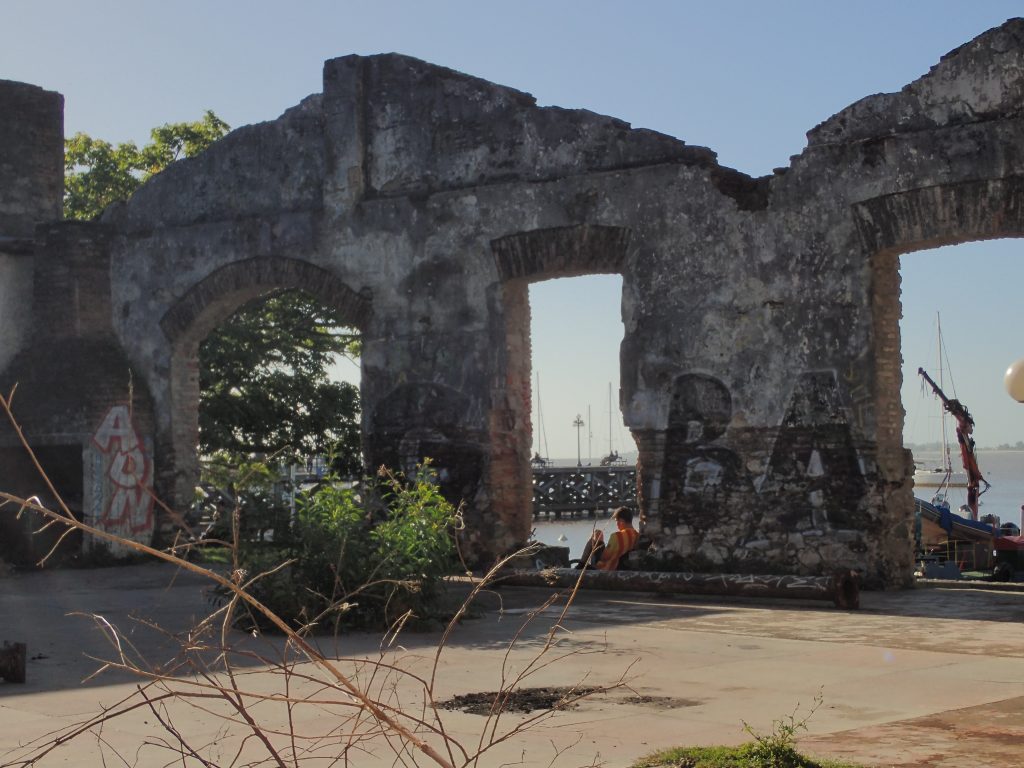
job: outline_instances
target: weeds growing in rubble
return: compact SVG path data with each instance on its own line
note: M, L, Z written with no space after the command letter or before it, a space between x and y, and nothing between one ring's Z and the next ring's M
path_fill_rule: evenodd
M444 686L441 661L460 620L482 592L488 589L510 557L476 581L425 660L403 652L397 640L413 613L409 609L396 618L374 655L328 655L321 650L311 632L317 617L297 627L266 605L258 596L261 583L280 574L285 563L255 574L236 568L226 575L183 557L191 547L209 543L192 541L161 550L123 539L75 519L36 461L35 464L57 508L0 492L0 514L33 515L41 527L75 531L199 575L224 596L222 604L185 632L166 635L176 643L174 657L161 663L139 656L127 633L97 614L89 617L109 638L112 654L100 663L95 676L114 669L130 673L138 680L134 693L73 725L30 742L0 758L0 768L25 768L68 758L82 760L81 741L91 738L101 764L131 766L172 765L213 767L355 765L370 757L396 765L475 766L489 764L488 754L582 697L625 685L621 678L611 686L577 685L566 690L555 708L512 718L504 708L515 692L561 659L588 651L568 649L561 644L565 616L577 591L573 589L538 645L526 658L516 649L528 626L561 598L556 594L528 616L505 651L494 702L472 739L455 736L437 696ZM143 714L150 727L131 753L118 753L103 733L123 718L136 730ZM242 611L256 616L282 636L264 650L233 628ZM205 735L192 734L176 720L176 712L200 713ZM0 405L31 458L36 460L11 411L10 398L0 397ZM353 591L347 587L331 594L330 609L340 610ZM237 563L237 523L232 540L219 543L234 551L233 562ZM554 758L569 757L565 751L555 750Z
M754 739L745 746L745 752L753 766L760 768L788 768L788 766L800 766L800 756L796 750L796 736L799 731L806 731L808 722L823 702L823 695L820 689L814 699L814 703L805 715L798 719L799 703L793 712L783 717L775 719L769 732L763 733L756 730L747 722L743 721L744 731Z
M461 512L442 496L427 462L409 478L384 469L357 490L328 478L316 487L298 494L295 519L286 532L277 531L273 542L247 541L229 534L239 545L236 568L264 576L250 585L249 591L266 607L295 627L324 626L336 631L341 627L384 628L408 613L428 623L438 615L443 579L457 570L455 533L463 528ZM264 616L248 613L249 621L264 630L269 625ZM230 596L218 588L221 597ZM239 516L231 515L236 526Z
M718 746L704 747L679 747L660 751L634 762L630 768L864 768L856 764L827 760L819 760L803 755L797 751L796 739L798 732L808 730L807 723L823 703L823 694L820 689L806 714L798 719L799 705L789 714L773 720L771 730L767 732L760 732L743 720L743 729L753 740L735 747Z

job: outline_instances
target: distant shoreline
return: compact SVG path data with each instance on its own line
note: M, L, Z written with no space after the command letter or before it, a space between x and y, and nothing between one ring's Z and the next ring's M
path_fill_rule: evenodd
M916 444L905 444L905 447L913 451L925 453L942 453L942 447L940 443L915 445ZM1024 452L1024 447L999 446L997 447L977 447L976 451L983 452L1021 453ZM955 453L959 450L955 442L950 445L950 451Z

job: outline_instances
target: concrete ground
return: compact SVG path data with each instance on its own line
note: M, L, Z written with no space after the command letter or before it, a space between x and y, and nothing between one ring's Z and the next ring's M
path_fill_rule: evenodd
M597 694L549 717L509 712L498 718L426 707L424 691L431 678L440 633L405 633L384 653L376 636L352 634L317 641L342 672L385 706L403 709L406 723L439 724L470 753L497 738L478 765L626 766L651 750L677 745L737 743L747 740L743 723L765 733L777 717L807 714L819 692L822 702L799 739L802 751L880 766L1016 766L1024 764L1024 596L1022 592L931 588L895 593L864 593L861 611L841 612L824 603L738 600L591 592L579 594L545 653L546 634L562 609L560 600L529 621L551 591L508 587L483 596L472 617L458 626L438 660L433 700L495 690L522 674L524 687L627 686ZM106 621L122 631L121 652L154 674L175 673L183 678L145 689L154 704L137 707L46 753L38 765L430 765L428 757L405 753L401 760L368 720L353 720L354 708L322 670L285 655L281 638L256 638L231 630L225 634L234 651L234 684L247 693L243 712L217 691L231 680L217 671L215 648L190 656L192 667L181 667L182 643L218 645L219 630L204 638L188 631L215 609L199 578L157 564L119 568L14 574L0 579L0 640L27 642L29 658L26 684L0 683L0 767L41 753L44 743L137 694L140 678L114 669L81 682L117 653L105 635ZM177 733L196 750L182 759ZM188 696L161 698L167 685ZM195 677L200 657L208 676ZM457 747L450 762L465 763ZM348 761L335 761L348 745Z

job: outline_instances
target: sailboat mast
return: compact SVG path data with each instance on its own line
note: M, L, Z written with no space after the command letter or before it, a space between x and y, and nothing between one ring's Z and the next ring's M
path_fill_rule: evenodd
M951 456L947 437L946 424L946 410L944 407L940 409L942 454L943 468L947 474L947 476L951 476L952 472ZM940 312L936 312L936 317L937 339L937 351L939 386L944 392L945 387L944 380L943 351L941 324Z
M539 371L536 374L536 397L537 429L538 433L537 440L537 453L547 459L548 453L547 440L544 426L541 402L541 393L539 375Z
M608 418L609 430L608 434L609 438L609 456L613 454L612 433L612 385L609 381L608 388L608 400L609 404L608 411Z
M592 464L593 456L592 446L593 434L591 412L591 406L589 403L587 409L588 413L588 417L587 421L588 425L588 464Z

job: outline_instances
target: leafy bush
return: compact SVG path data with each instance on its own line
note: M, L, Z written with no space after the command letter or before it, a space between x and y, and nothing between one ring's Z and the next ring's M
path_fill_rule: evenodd
M298 626L321 625L377 626L390 623L409 611L417 618L428 619L436 609L442 577L453 572L456 559L453 532L460 522L459 513L440 493L429 466L420 466L411 480L384 470L374 483L367 483L358 491L330 480L298 496L296 520L283 546L243 545L238 564L254 581L249 589L261 603Z
M240 539L247 542L263 540L270 530L274 532L273 537L280 541L289 535L290 515L284 494L290 489L282 483L283 477L281 471L266 461L226 451L218 451L203 459L200 487L196 489L196 501L185 519L192 525L204 525L206 537L229 541L233 539L235 526Z
M384 473L383 499L386 510L386 516L372 528L370 535L379 563L378 578L393 580L414 579L421 584L421 592L425 594L437 586L439 577L451 572L455 555L454 538L449 534L456 521L456 511L440 492L434 473L426 466L420 466L411 482L404 482L390 474Z

